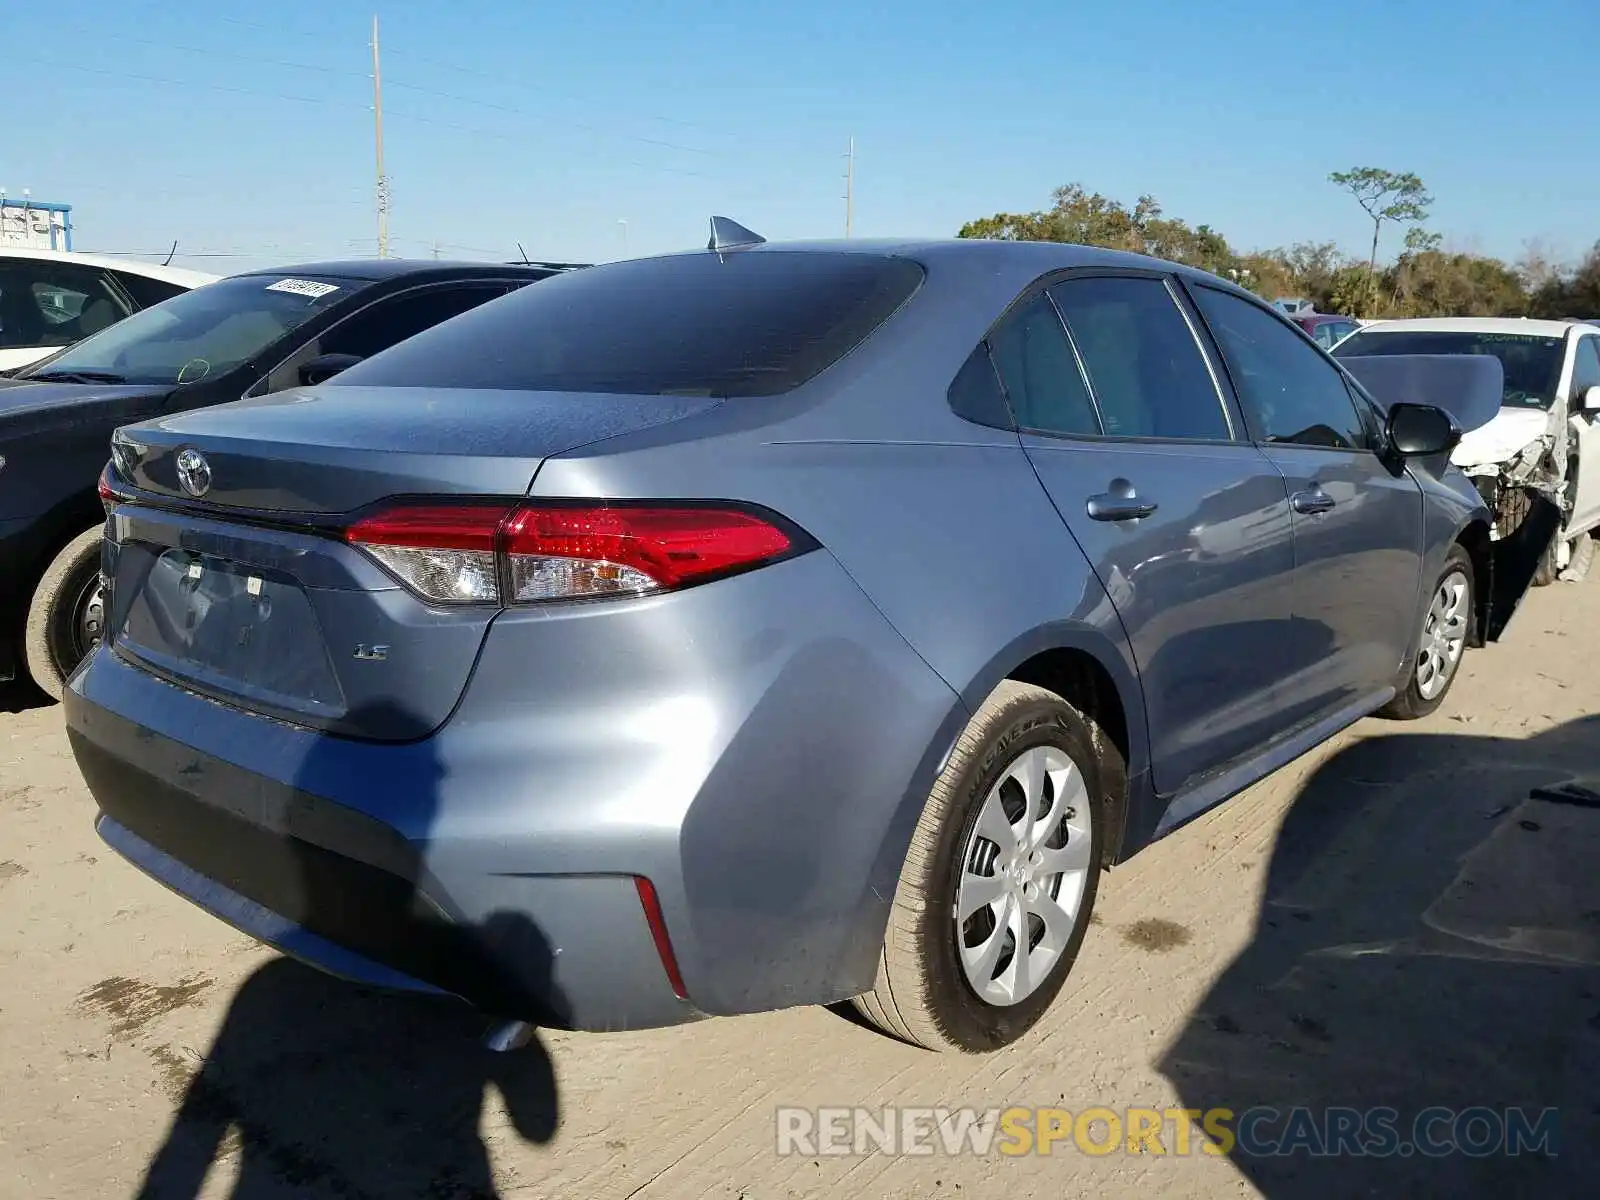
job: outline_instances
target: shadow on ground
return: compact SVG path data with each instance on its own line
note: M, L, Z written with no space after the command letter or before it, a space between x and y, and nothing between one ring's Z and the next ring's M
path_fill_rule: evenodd
M257 970L237 991L199 1070L185 1081L178 1111L137 1195L149 1200L196 1200L210 1175L234 1176L231 1200L300 1197L490 1200L498 1195L484 1134L490 1089L499 1092L509 1123L489 1136L543 1143L554 1138L559 1116L554 1068L537 1035L517 1050L496 1053L483 1045L490 1018L442 996L359 987L284 957ZM499 911L477 925L446 915L445 899L425 879L444 770L426 753L405 757L403 779L364 775L360 805L393 820L377 842L377 825L350 808L320 806L311 798L351 769L351 752L339 738L314 738L288 789L263 782L243 805L226 780L213 780L216 767L178 746L162 769L168 797L174 780L188 780L205 802L184 801L169 823L147 825L211 880L273 912L277 944L371 981L374 960L414 978L460 978L485 1010L533 1018L528 989L558 1007L565 1003L551 979L555 952L525 914ZM355 846L382 865L350 858L328 845ZM157 1054L157 1062L180 1079L186 1064ZM230 902L247 924L252 910ZM361 843L349 829L369 830Z
M18 680L0 684L0 713L14 714L48 706L55 703L28 681Z
M1325 762L1293 803L1274 851L1254 941L1222 975L1158 1065L1190 1109L1231 1108L1255 1136L1232 1148L1232 1161L1264 1196L1288 1200L1365 1195L1590 1195L1600 1164L1600 741L1600 718L1588 717L1525 740L1440 734L1383 735L1356 743ZM1508 1155L1501 1122L1510 1107L1521 1107L1533 1131L1555 1130L1543 1149ZM1340 1139L1332 1108L1359 1110L1365 1124ZM1288 1113L1304 1105L1317 1117L1310 1125ZM1395 1110L1389 1135L1379 1106ZM1545 1109L1559 1110L1549 1125L1538 1126Z
M237 1175L232 1200L318 1196L365 1200L400 1196L444 1200L476 1200L497 1196L480 1127L487 1087L499 1091L516 1137L543 1143L554 1135L558 1109L551 1061L537 1041L514 1053L495 1053L482 1047L485 1020L462 1007L360 988L283 958L262 967L240 988L200 1071L189 1081L167 1139L151 1163L139 1196L152 1200L187 1200L199 1196L208 1172Z

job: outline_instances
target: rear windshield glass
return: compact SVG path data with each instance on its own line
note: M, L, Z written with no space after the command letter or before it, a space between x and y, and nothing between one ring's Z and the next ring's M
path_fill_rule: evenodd
M341 374L329 386L392 386L748 397L779 394L803 384L861 343L911 295L923 277L922 268L911 260L860 253L761 250L674 256L620 262L567 273L535 284L418 335Z
M1440 355L1473 354L1490 355L1500 360L1504 370L1503 406L1549 409L1554 402L1563 365L1565 342L1560 337L1463 331L1365 331L1342 341L1333 352L1336 359L1378 355Z

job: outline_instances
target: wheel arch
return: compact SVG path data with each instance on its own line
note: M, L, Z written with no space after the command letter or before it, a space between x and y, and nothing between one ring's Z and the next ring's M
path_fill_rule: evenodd
M1475 620L1467 645L1480 648L1486 645L1486 634L1492 614L1493 558L1488 520L1480 516L1474 516L1457 533L1453 543L1461 545L1467 553L1473 568L1474 611Z
M105 512L95 486L91 485L65 497L33 521L32 535L28 540L28 551L18 565L20 569L14 578L10 611L5 614L5 628L0 634L7 641L14 644L20 658L21 640L33 594L41 577L58 554L75 538L105 520Z
M1023 633L1000 650L958 691L956 701L943 719L884 830L865 900L841 961L841 998L870 988L895 895L914 832L934 783L946 766L956 743L974 714L997 686L1008 679L1044 686L1079 706L1093 705L1092 717L1119 758L1122 770L1114 785L1102 852L1104 867L1124 860L1143 843L1137 832L1155 826L1148 786L1148 743L1145 709L1137 673L1127 644L1092 626L1076 622L1056 622Z
M1126 857L1124 843L1130 807L1136 805L1148 770L1148 740L1144 702L1136 667L1126 643L1095 627L1078 622L1054 622L1034 629L1013 639L959 689L963 718L942 730L932 773L920 781L915 793L923 797L947 763L955 743L970 717L1002 682L1009 680L1034 684L1063 696L1095 724L1116 754L1119 770L1105 842L1107 865ZM906 845L921 810L918 805L908 821L896 821L896 832L904 825ZM906 846L900 845L896 859L896 877Z

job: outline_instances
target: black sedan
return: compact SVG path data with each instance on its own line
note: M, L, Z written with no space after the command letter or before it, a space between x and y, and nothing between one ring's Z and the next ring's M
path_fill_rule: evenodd
M110 434L123 424L318 382L429 327L561 270L566 266L376 260L328 263L237 275L190 291L133 316L0 381L0 682L22 672L57 699L66 677L100 637L99 544L104 515L95 485L109 455Z

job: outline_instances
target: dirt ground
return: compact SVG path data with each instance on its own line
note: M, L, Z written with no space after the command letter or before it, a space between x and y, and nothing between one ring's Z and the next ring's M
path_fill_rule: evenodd
M101 846L55 709L0 690L0 1197L558 1197L890 1197L1179 1194L1188 1196L1573 1195L1588 1191L1600 1161L1600 807L1529 794L1574 779L1600 789L1600 582L1533 593L1500 646L1472 654L1443 711L1411 726L1369 720L1110 874L1082 957L1051 1015L1025 1042L990 1057L941 1057L893 1043L828 1010L808 1009L632 1035L540 1034L532 1047L504 1056L480 1049L481 1023L450 1008L356 990L274 956L163 890ZM1068 1141L1047 1157L777 1154L778 1106L1089 1106L1246 1110L1258 1104L1417 1108L1521 1105L1561 1110L1555 1154L1385 1158L1081 1152Z

